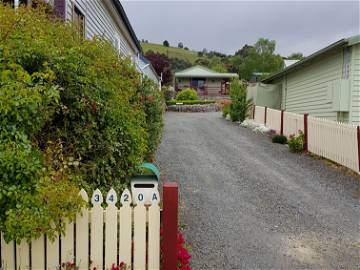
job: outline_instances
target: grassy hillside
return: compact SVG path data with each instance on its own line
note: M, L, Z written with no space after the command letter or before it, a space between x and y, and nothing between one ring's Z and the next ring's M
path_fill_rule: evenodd
M166 55L171 58L177 58L181 59L186 60L193 64L198 58L197 52L173 47L167 47L160 44L146 43L141 43L144 53L145 53L150 50L154 51L155 52L162 53Z

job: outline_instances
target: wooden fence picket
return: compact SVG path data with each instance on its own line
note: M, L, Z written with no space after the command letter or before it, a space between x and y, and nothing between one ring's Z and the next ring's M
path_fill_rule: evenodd
M117 203L117 195L114 189L111 189L108 193L106 199L107 207L105 213L105 255L105 269L111 269L112 265L113 264L117 265L117 238L115 237L117 234L118 218L117 214L118 210L115 204Z
M151 194L151 201L152 205L149 207L148 214L148 270L156 270L160 269L160 219L159 194L157 191Z
M29 243L28 243L24 240L22 240L20 244L16 246L17 262L17 268L20 269L29 269L30 267L30 257Z
M6 268L10 269L15 268L15 262L14 245L14 241L12 241L8 243L6 243L3 236L1 238L2 257L2 263L4 268L6 269Z
M32 241L32 261L31 259L32 265L32 270L41 270L45 269L45 238L46 237L42 236L41 237L37 239ZM9 270L13 268L8 268Z
M72 262L73 264L75 255L74 250L74 223L72 222L67 222L64 235L61 236L61 263Z
M81 213L77 214L75 222L76 222L76 264L79 268L79 270L84 270L88 269L89 251L89 212L87 208L83 208ZM80 195L84 201L88 203L89 200L86 192L83 188L80 192Z
M131 208L132 199L131 195L128 189L124 189L126 190L122 193L120 201L122 206L120 207L119 214L120 225L119 238L119 261L126 263L127 266L131 268L131 263L132 241L132 206Z
M90 254L92 263L90 268L96 267L96 269L101 269L103 265L103 209L101 205L103 201L102 195L99 189L96 189L92 197L92 202L93 206L91 210L91 225Z
M140 193L134 199L136 205L134 209L134 270L141 270L145 269L146 265L146 218L147 211L145 205L145 201L144 194Z
M47 250L47 268L50 269L56 269L59 265L60 258L58 257L60 256L59 251L59 236L56 236L53 242L49 239L47 239L47 246L46 244Z

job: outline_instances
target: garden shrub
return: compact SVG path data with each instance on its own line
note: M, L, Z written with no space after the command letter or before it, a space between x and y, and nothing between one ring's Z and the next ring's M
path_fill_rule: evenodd
M231 83L230 88L231 105L230 106L230 116L232 121L238 121L242 122L245 120L252 105L252 101L248 99L247 100L246 85L238 79L234 79Z
M225 119L230 113L230 105L232 104L228 103L230 104L225 104L222 109L222 115Z
M164 98L161 91L160 91L155 83L149 79L144 78L142 82L141 88L141 98L146 116L146 128L148 135L148 146L146 155L146 159L149 161L153 160L155 152L161 140L163 127L163 114L165 109Z
M176 100L181 100L183 101L188 100L198 100L199 98L197 92L193 89L190 88L186 88L182 90L176 95Z
M72 217L82 206L78 193L80 187L84 187L89 192L98 187L104 191L113 186L118 192L126 186L129 177L146 156L153 152L158 143L162 125L160 95L152 90L144 90L140 75L129 59L122 58L109 42L101 39L85 40L79 36L74 27L50 16L44 9L12 8L0 5L0 173L0 230L4 231L6 240L27 238L31 239L45 232L51 238L55 231L63 229L58 218ZM145 101L139 91L146 91L145 96L155 98Z
M294 135L290 135L288 142L289 148L291 152L295 153L299 153L303 151L304 149L304 133L301 131L298 132L300 133L296 136Z
M162 89L163 94L164 92L164 98L166 102L167 100L167 102L172 100L175 96L175 91L172 87L168 86L163 86Z
M275 143L282 144L286 144L287 142L287 137L283 135L274 135L272 138L272 142Z

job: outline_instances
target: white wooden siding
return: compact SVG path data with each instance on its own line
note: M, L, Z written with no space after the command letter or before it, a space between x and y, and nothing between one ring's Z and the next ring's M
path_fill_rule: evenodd
M66 7L66 20L71 21L73 16L73 8L74 4L78 7L80 11L84 14L85 18L85 32L86 38L92 39L95 36L100 36L105 38L112 42L117 49L125 56L132 56L136 54L135 50L131 48L129 43L112 17L104 3L104 1L111 1L109 0L67 0ZM120 44L118 46L118 40L120 40Z
M352 47L352 56L350 72L351 84L351 113L350 115L351 119L351 123L356 125L360 125L360 44L357 44Z
M288 111L298 113L308 113L313 116L325 118L337 121L337 112L332 109L332 101L328 95L328 85L335 80L341 79L342 75L342 66L343 58L342 51L339 51L330 55L326 56L321 60L314 63L308 66L293 72L287 75L286 86L287 87L285 95L286 95L285 108Z

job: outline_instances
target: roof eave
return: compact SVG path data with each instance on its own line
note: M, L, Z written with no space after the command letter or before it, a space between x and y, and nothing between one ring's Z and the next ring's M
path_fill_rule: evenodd
M127 29L129 32L132 39L140 53L142 53L142 48L138 39L135 33L127 16L125 11L120 2L120 0L112 0L113 3L119 14L123 20Z
M309 56L291 65L279 72L271 75L260 82L264 83L268 83L288 73L298 67L303 65L303 64L307 63L317 57L324 53L339 47L341 47L348 44L349 40L347 39L343 39L331 44L328 46L318 51L317 51Z

